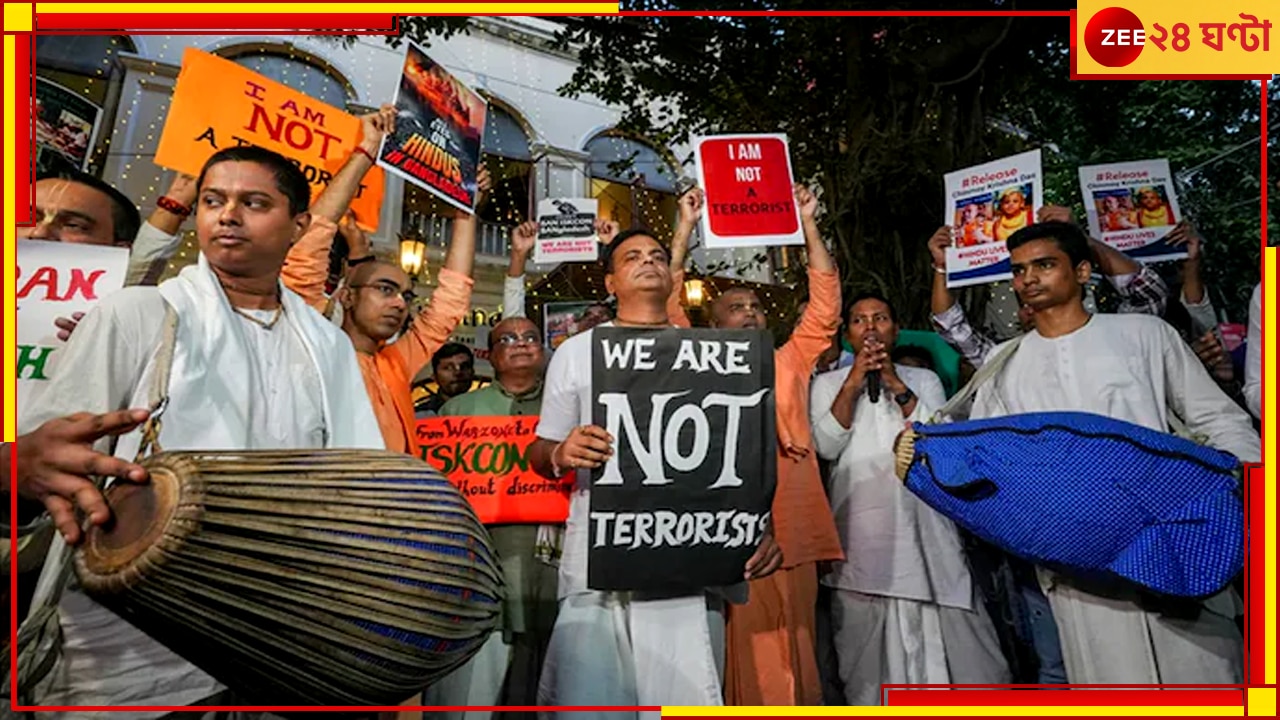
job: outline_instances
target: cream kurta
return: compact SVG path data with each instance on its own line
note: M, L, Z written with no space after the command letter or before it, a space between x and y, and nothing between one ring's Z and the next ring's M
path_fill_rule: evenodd
M977 419L1020 413L1079 411L1108 416L1167 432L1166 409L1172 409L1194 433L1207 435L1210 445L1249 462L1260 461L1261 445L1247 414L1221 392L1192 351L1170 326L1157 318L1141 315L1096 315L1082 328L1063 337L1047 339L1034 332L1027 334L1005 368L978 392L970 418ZM1040 569L1041 584L1052 604L1070 683L1238 683L1242 681L1243 642L1229 613L1235 599L1230 591L1212 599L1196 619L1173 619L1139 607L1132 589L1116 586L1083 588L1064 577Z
M930 371L896 364L897 375L918 397L914 413L907 419L887 392L873 405L864 391L855 402L852 427L846 429L832 416L831 405L852 368L848 367L814 378L810 411L818 455L834 462L828 483L831 502L847 559L832 564L833 570L821 579L825 586L879 596L901 598L966 609L972 609L971 581L954 524L909 493L894 473L893 442L906 421L925 421L946 402L940 379Z
M151 379L165 315L166 300L178 308L179 324L170 385L170 400L159 441L163 449L291 449L333 447L383 447L348 339L294 295L284 290L284 317L269 331L232 312L202 255L198 263L160 287L130 288L106 297L79 325L40 404L20 410L19 432L30 432L47 420L83 411L96 413L149 406ZM64 643L62 660L52 671L37 699L42 705L188 705L223 689L215 680L76 589L73 580L58 605ZM132 460L141 434L136 431L122 436L114 450L117 456ZM74 713L75 718L150 718L166 714L152 711L133 713ZM35 597L44 597L55 568L48 562ZM56 558L64 545L57 537L48 557ZM112 452L105 439L96 446L102 452Z

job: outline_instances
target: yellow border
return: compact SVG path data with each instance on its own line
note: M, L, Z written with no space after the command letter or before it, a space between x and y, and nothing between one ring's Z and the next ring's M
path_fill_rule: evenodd
M946 707L924 708L700 708L674 707L664 709L664 714L675 716L786 716L809 715L832 716L1002 716L1006 715L1077 716L1125 715L1134 716L1240 716L1245 708L1201 707ZM4 270L7 280L3 299L4 353L4 441L13 441L15 429L15 330L16 311L12 279L16 277L14 251L15 175L14 152L16 137L27 138L27 132L17 133L18 104L15 95L15 36L5 35L3 45L4 73L4 187L5 239ZM616 3L506 3L373 3L356 6L346 3L316 3L304 5L308 13L345 12L409 14L416 13L502 13L537 14L560 13L601 14L618 12ZM6 3L5 8L5 31L28 32L33 26L33 13L156 13L158 5L148 3ZM1269 562L1265 574L1265 607L1260 611L1265 628L1264 660L1266 684L1276 684L1276 511L1274 499L1266 508L1265 547ZM1275 249L1267 248L1264 255L1265 354L1264 371L1266 398L1265 426L1269 431L1276 427L1275 332L1276 328ZM272 3L173 3L162 6L165 13L294 13L301 4ZM1275 688L1250 688L1247 705L1250 715L1275 715L1276 706ZM1270 438L1264 439L1268 489L1275 491L1276 448Z
M4 3L4 28L6 32L16 32L31 31L33 27L33 3Z
M3 127L4 241L4 352L4 442L13 442L16 436L16 289L14 285L16 274L16 199L14 189L16 178L15 150L16 124L16 36L4 34L3 41L4 93L3 102ZM6 30L11 20L6 6Z

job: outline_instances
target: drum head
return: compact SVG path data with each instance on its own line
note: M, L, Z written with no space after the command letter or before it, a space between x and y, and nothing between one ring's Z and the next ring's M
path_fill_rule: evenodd
M143 463L150 473L149 481L142 484L119 480L104 493L113 518L105 525L91 527L77 558L77 568L82 584L89 589L118 593L146 572L148 567L162 559L161 544L173 523L177 509L182 502L183 484L181 469L164 462L162 456L156 456Z

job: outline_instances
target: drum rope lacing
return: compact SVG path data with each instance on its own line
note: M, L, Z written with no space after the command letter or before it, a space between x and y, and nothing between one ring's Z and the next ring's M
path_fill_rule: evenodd
M0 667L4 674L0 702L0 720L19 717L10 704L12 678L16 674L17 698L20 705L34 705L34 689L51 671L61 655L62 633L57 611L61 596L73 572L73 546L64 543L54 560L58 569L56 579L50 591L32 607L17 632L17 673L10 674L8 664L10 654L5 651ZM176 344L178 317L172 306L166 304L166 313L161 342L157 351L150 395L150 413L141 430L142 439L134 459L135 463L162 450L158 439L162 429L162 417L169 401L168 386ZM47 514L18 531L21 537L51 524L51 518ZM106 487L107 478L95 478L99 491ZM22 717L35 717L30 713L22 713Z

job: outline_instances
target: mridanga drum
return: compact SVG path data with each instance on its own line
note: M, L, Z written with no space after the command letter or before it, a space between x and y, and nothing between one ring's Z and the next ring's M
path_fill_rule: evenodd
M114 515L110 526L93 528L75 558L75 570L83 591L251 702L272 705L394 705L402 702L475 655L497 623L503 590L502 575L488 535L463 496L431 467L411 456L375 450L310 450L306 451L162 452L140 461L152 477L147 484L116 483L104 493Z

